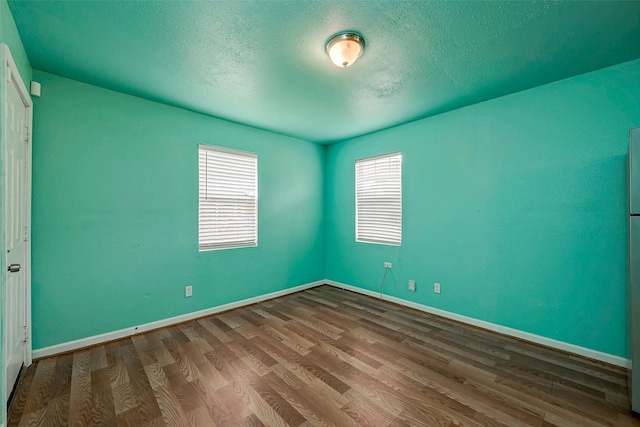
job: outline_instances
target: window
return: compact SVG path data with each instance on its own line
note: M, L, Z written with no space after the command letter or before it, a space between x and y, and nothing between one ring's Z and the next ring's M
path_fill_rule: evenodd
M399 246L401 242L402 230L402 198L401 181L402 157L401 153L393 153L385 155L357 160L355 164L356 184L356 241Z
M199 247L200 251L257 246L257 154L199 144Z

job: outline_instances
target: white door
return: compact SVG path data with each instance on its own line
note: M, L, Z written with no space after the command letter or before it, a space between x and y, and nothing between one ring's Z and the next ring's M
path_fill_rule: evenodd
M3 316L4 336L3 340L4 360L4 405L8 398L23 364L30 364L30 345L28 338L30 311L27 305L30 300L29 254L30 188L30 130L31 102L6 47L2 45L5 55L5 78L2 83L3 101L2 109L4 113L2 126L3 146L2 220L4 239L3 247L5 258L3 301Z

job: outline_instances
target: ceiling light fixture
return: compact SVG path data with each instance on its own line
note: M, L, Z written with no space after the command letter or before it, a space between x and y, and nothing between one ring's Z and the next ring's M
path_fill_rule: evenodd
M351 32L341 32L331 37L326 45L326 51L332 63L339 67L345 68L353 64L363 53L365 46L365 40L358 34Z

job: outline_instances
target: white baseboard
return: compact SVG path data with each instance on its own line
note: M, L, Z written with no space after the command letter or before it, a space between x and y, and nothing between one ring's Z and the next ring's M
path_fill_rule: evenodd
M83 348L123 338L156 329L211 315L236 308L253 304L319 286L327 282L323 280L321 280L294 287L234 302L213 307L206 309L132 327L63 343L35 350L32 353L33 358L36 359L72 351Z
M312 288L324 284L377 298L381 297L379 293L372 291L330 280L320 280L299 286L222 305L133 327L80 339L35 350L33 352L33 359L46 357L87 347L172 325L230 310ZM618 366L629 368L631 360L617 356L545 337L473 318L421 304L395 297L383 294L381 299L400 305L453 320L527 341L607 363Z
M531 342L607 363L613 365L628 368L630 367L630 360L625 358L594 350L560 341L534 334L461 315L399 298L383 294L381 299L428 313L485 329ZM380 293L372 291L330 280L325 280L324 283L339 288L374 297L380 299Z

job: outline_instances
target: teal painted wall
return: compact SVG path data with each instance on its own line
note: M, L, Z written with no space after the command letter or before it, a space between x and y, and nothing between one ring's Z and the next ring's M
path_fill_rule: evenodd
M640 124L640 61L634 61L333 145L327 148L34 71L34 79L43 83L43 97L35 100L33 226L33 317L35 349L170 317L326 278L376 291L383 273L382 261L395 263L385 283L385 293L438 308L624 357L626 226L625 193L627 130ZM209 252L197 252L197 143L207 143L258 152L260 177L259 247ZM354 243L353 163L355 159L398 150L404 154L404 242L400 248ZM31 80L31 69L5 0L0 0L0 40L9 43L25 83ZM405 290L409 278L418 281L418 293ZM184 285L194 285L194 298L183 297ZM433 281L442 282L442 295L432 293Z
M35 100L33 202L33 303L34 349L179 315L315 281L324 278L324 241L323 196L324 147L209 117L35 71L35 78L42 83L42 97ZM198 144L203 143L250 151L258 153L259 187L259 247L198 253L197 230ZM184 298L185 285L193 285L193 298Z
M0 0L0 42L8 45L11 51L14 60L27 89L29 89L32 76L32 69L24 48L22 41L9 7L6 0Z
M8 45L19 72L28 89L32 74L32 70L24 49L22 42L6 0L0 0L0 43L4 43ZM3 314L3 294L5 274L6 264L4 254L0 255L0 289L0 366L4 367L4 352L3 347L4 337ZM4 378L0 377L0 413L0 424L5 418L6 408L4 404L6 398L3 393ZM0 182L0 212L3 212L2 199L2 185ZM2 150L0 150L0 172L2 169L3 160L2 157ZM0 230L3 231L2 219L0 214ZM0 120L0 135L2 131L2 120ZM0 239L5 234L0 232ZM1 106L0 111L4 111Z
M326 179L327 278L377 292L382 277L384 260L394 262L383 291L389 295L618 356L625 357L625 306L627 209L625 203L628 129L640 125L640 60L637 60L337 144L328 148ZM354 242L354 160L393 151L403 152L403 245L398 248ZM417 280L418 292L407 291L407 280ZM442 283L442 294L433 293L433 282Z

